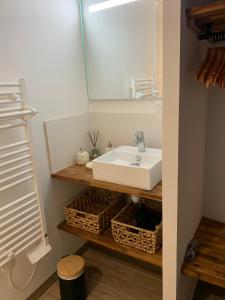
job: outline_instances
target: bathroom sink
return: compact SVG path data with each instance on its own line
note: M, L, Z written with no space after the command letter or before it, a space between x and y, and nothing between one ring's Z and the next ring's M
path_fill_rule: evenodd
M129 146L121 146L99 157L92 161L93 173L94 179L118 184L130 186L143 189L150 190L158 183L162 180L162 153L161 149L146 148L146 152L139 152L137 147Z

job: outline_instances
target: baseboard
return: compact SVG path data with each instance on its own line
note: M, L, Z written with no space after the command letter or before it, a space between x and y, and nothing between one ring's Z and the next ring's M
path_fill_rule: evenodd
M42 284L39 288L32 293L26 300L38 300L50 287L57 279L57 273L56 271L51 275L49 276L47 280L43 283Z
M189 300L193 300L193 299L195 292L198 281L199 280L195 280L191 289L190 288L190 293L188 299Z

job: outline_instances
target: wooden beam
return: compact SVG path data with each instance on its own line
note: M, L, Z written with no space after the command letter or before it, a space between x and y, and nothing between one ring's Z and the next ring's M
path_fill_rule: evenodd
M193 262L184 264L182 269L184 274L193 277L197 278L220 287L225 288L225 224L217 221L206 218L202 218L201 222L196 233L195 237L200 243L200 249L198 254L196 258Z

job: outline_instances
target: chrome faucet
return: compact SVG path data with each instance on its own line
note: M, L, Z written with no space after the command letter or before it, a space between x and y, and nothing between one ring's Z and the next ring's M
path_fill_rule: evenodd
M145 147L144 132L139 130L137 131L136 131L134 135L135 139L135 143L134 141L135 146L139 147L138 148L138 151L141 152L145 152L145 150L146 152Z

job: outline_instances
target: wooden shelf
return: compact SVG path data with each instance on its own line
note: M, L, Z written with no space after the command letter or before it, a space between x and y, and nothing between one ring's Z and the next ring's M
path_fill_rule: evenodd
M151 255L141 251L124 246L114 241L112 236L111 229L112 228L110 228L102 234L100 235L96 235L86 231L79 229L77 229L67 224L65 220L62 223L58 225L59 229L72 234L83 238L96 244L104 247L109 249L140 260L150 264L162 267L162 250L161 250L157 253L155 255Z
M205 33L206 27L207 24L211 24L211 32L220 32L225 31L225 1L218 1L220 2L215 2L210 4L199 7L195 7L187 10L186 15L187 13L188 24L190 28L199 33Z
M52 175L53 178L61 179L62 180L76 182L84 184L91 186L105 189L115 191L132 195L135 195L143 197L160 201L162 201L162 183L160 183L150 191L121 185L102 181L95 180L93 177L92 171L82 166L74 165L71 166L66 168Z
M196 258L192 263L185 263L183 266L183 273L192 277L194 277L215 285L220 287L225 288L225 223L218 222L207 218L203 218L199 226L195 237L200 243L200 249L199 253Z

